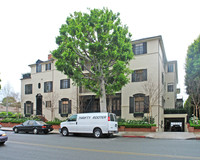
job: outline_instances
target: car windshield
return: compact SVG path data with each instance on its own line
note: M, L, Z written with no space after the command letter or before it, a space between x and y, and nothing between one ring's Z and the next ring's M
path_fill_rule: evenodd
M36 121L36 123L42 125L46 125L46 123L42 121Z

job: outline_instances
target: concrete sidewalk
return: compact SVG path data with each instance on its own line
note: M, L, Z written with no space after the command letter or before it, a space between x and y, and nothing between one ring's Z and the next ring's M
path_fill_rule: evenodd
M143 138L160 139L165 139L188 140L192 140L192 139L196 140L200 140L200 132L120 132L114 135L122 137L137 138ZM12 128L8 127L2 127L1 130L6 131L12 131ZM57 130L53 130L51 133L59 134L59 131Z

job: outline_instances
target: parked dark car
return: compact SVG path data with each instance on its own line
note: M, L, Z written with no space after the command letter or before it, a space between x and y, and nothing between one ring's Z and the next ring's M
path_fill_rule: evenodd
M0 144L4 144L8 139L8 137L5 132L0 130Z
M49 125L42 121L31 120L27 120L29 121L26 121L22 124L14 126L13 129L14 132L17 133L21 131L25 132L26 133L33 132L34 134L43 133L47 134L48 133L53 130L52 125Z

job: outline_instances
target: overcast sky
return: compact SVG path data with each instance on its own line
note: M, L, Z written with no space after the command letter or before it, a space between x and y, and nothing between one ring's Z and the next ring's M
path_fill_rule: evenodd
M122 23L127 25L132 35L133 40L149 37L161 35L163 39L166 54L168 61L174 60L178 60L178 69L179 83L178 85L181 89L181 95L186 99L184 83L184 65L188 46L197 38L200 33L200 22L199 18L200 12L200 0L0 0L0 71L1 84L3 88L8 82L12 86L15 92L21 92L21 78L24 73L30 72L30 67L27 65L35 63L39 59L46 60L49 53L56 48L55 38L59 33L59 29L69 15L75 11L87 12L87 8L101 8L106 7L114 12L119 12Z

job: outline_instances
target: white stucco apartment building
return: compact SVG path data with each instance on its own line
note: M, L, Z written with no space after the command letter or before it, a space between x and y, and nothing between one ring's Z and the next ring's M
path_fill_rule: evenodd
M129 65L130 69L134 71L132 75L130 75L130 82L114 95L107 97L107 108L109 112L116 113L117 116L127 119L140 119L144 116L152 116L154 119L160 131L164 131L164 108L175 108L176 98L176 94L178 80L177 65L177 61L168 61L166 55L162 38L161 36L151 37L132 41L135 58L131 60ZM78 87L62 73L55 68L55 61L50 54L47 61L36 60L36 63L29 65L31 69L31 73L23 74L21 81L21 96L22 110L24 115L41 115L49 120L53 120L55 117L60 119L65 118L72 114L83 112L100 112L99 104L99 100L94 93L84 89L84 87Z

